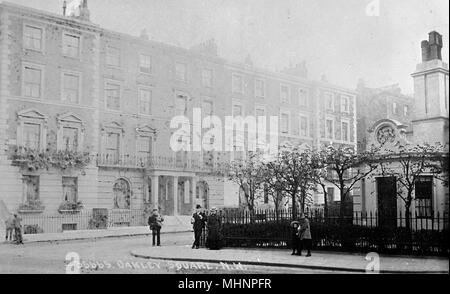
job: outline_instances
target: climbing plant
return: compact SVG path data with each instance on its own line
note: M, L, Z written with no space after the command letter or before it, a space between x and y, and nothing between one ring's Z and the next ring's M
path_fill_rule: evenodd
M47 170L52 167L62 170L73 168L77 168L78 169L86 167L90 162L90 156L88 152L81 152L65 150L63 151L48 150L42 151L21 147L15 149L12 158L15 164L31 171L35 171L41 169L45 169Z

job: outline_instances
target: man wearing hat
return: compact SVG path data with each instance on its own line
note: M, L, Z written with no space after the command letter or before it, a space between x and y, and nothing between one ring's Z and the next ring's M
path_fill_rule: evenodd
M14 230L14 237L16 244L23 244L22 231L22 226L21 224L22 218L21 218L16 214L14 214L13 222Z
M196 204L196 208L194 213L191 219L191 224L193 225L194 235L194 242L192 246L192 249L199 249L200 244L200 240L202 233L203 230L205 226L206 219L206 215L201 211L201 206Z
M164 221L163 217L159 214L158 209L154 208L153 211L152 215L149 217L148 222L150 229L152 232L152 245L155 246L155 236L156 238L156 244L157 246L161 246L160 241L160 233L162 226L162 222Z

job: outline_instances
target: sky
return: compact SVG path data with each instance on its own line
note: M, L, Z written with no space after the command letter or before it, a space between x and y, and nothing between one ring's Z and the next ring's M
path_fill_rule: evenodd
M435 30L442 34L444 42L443 60L448 63L449 21L449 0L443 0L87 0L91 15L91 21L105 28L137 36L144 28L153 40L187 48L209 39L214 38L218 46L219 56L231 61L242 62L249 53L255 66L271 70L278 71L306 60L310 79L319 79L325 74L328 82L355 90L359 78L363 79L368 87L378 87L395 84L399 84L405 94L413 94L413 82L410 75L421 60L420 42L428 37L428 32ZM63 0L8 0L10 2L51 12L61 14Z

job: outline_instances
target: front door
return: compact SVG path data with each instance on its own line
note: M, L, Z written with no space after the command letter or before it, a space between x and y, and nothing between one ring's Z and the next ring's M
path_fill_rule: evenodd
M378 225L381 227L388 227L392 228L397 226L397 206L396 183L396 177L383 177L381 178L377 178L377 191L378 213Z
M209 187L207 183L203 181L199 182L198 181L196 188L196 195L195 200L197 205L198 203L204 209L209 209L208 204L209 191Z

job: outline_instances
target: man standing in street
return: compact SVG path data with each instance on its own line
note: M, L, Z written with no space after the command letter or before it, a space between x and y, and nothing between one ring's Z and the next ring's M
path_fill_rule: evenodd
M159 215L158 209L154 208L153 211L152 215L148 218L148 223L152 232L152 245L155 246L155 237L156 239L156 244L157 246L161 246L160 239L160 233L162 226L162 222L164 221L163 217Z
M301 256L303 248L307 249L307 253L306 257L310 257L311 255L312 240L309 221L302 212L300 219L300 224L298 229L299 231L300 245L300 249L298 253Z
M197 205L194 213L191 220L191 224L193 224L194 236L194 242L192 246L192 249L199 249L200 244L200 240L202 233L203 230L205 226L206 216L201 210L201 206Z
M213 207L211 210L207 220L207 226L208 234L206 242L206 247L210 249L211 250L218 250L221 248L222 244L222 222L221 218L217 213L217 208Z
M16 244L23 244L22 234L22 230L21 223L22 219L16 214L14 214L13 223L15 235L15 240Z

